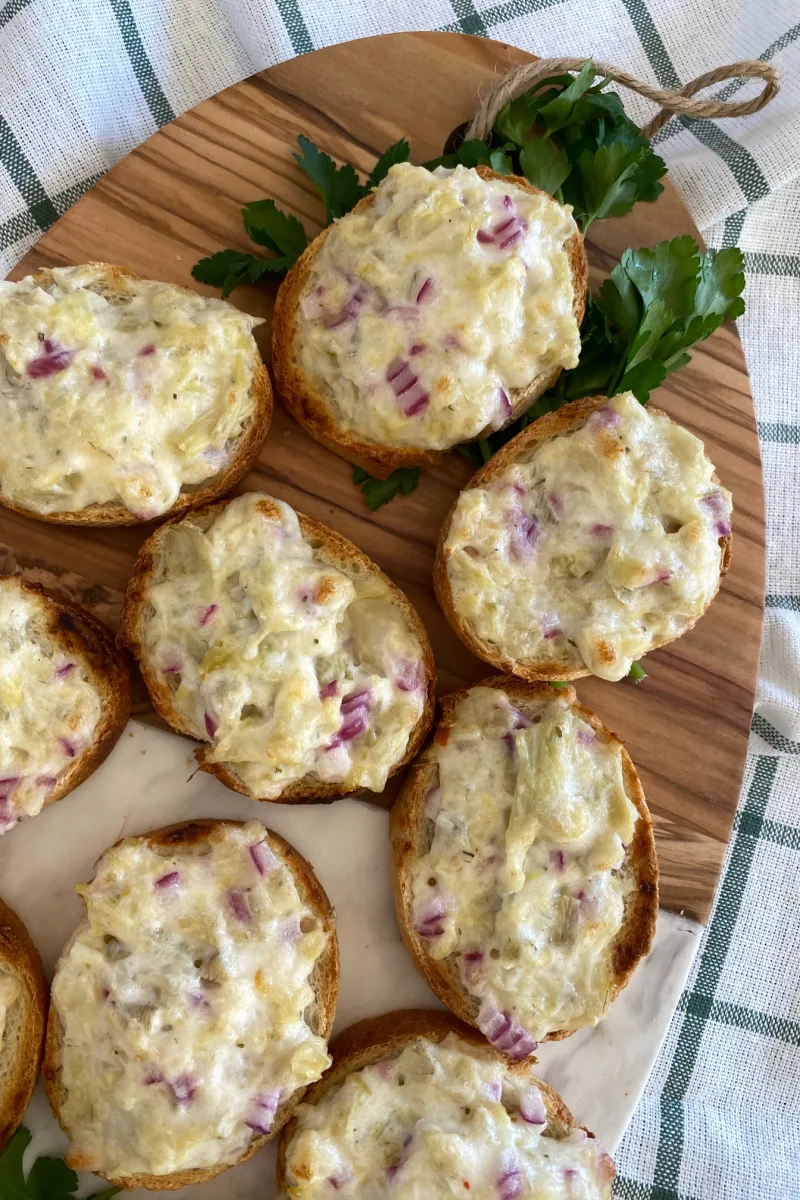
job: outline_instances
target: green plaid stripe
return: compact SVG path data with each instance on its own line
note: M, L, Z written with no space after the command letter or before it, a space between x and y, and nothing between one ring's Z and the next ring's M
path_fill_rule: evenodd
M7 121L0 115L0 162L6 170L28 207L28 214L41 230L46 230L58 216L55 208Z
M276 0L276 5L285 27L296 56L310 52L314 47L306 24L296 0Z
M754 713L751 726L753 732L755 733L773 749L782 753L791 755L800 754L800 742L794 741L788 738L779 731L759 713Z
M31 4L33 0L9 0L0 10L0 28L2 28L20 12Z
M779 422L764 422L760 421L757 424L759 437L762 442L794 445L800 443L800 426Z
M767 594L765 599L766 607L784 609L800 612L800 596L790 595L785 595Z
M174 119L175 115L163 91L145 50L128 0L108 0L114 13L124 45L140 88L157 126L161 127Z

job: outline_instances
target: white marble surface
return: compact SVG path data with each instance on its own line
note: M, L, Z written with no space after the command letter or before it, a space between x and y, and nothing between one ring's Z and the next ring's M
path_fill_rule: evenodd
M336 1024L338 1030L360 1018L395 1008L438 1004L406 955L396 926L389 882L388 813L357 801L298 807L253 803L231 792L208 774L195 773L191 744L177 737L132 723L106 764L75 793L0 839L0 894L21 915L41 953L48 973L83 912L73 885L92 878L95 859L116 839L196 816L255 817L284 835L310 860L336 908L341 955L341 987ZM646 1081L693 958L700 932L698 924L661 912L653 951L601 1025L539 1049L539 1073L556 1087L579 1120L594 1131L610 1151L617 1144ZM203 1200L270 1200L274 1195L274 1149L269 1145L251 1161L203 1185L176 1192L149 1193ZM25 1121L35 1136L25 1162L42 1153L63 1153L66 1143L39 1088Z

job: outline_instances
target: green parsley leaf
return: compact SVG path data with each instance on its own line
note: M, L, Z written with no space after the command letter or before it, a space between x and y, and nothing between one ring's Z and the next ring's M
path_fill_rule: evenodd
M298 138L300 153L294 155L295 160L301 168L317 186L326 208L326 225L348 213L365 194L367 190L360 182L354 167L350 163L338 167L330 156L323 152L307 137L301 134Z
M222 289L222 297L226 298L241 283L247 281L256 282L265 274L282 274L285 269L280 259L260 260L248 253L234 250L222 250L209 257L199 260L192 269L192 276L200 282Z
M23 1155L31 1140L31 1133L22 1125L10 1140L0 1158L0 1199L5 1200L71 1200L78 1187L78 1177L62 1160L50 1157L39 1157L33 1165L26 1181L23 1174ZM91 1200L109 1200L123 1189L117 1187L111 1187L93 1196Z
M407 162L410 157L410 146L404 137L385 150L376 163L367 181L367 190L378 186L385 177L392 166L402 162Z
M451 169L459 165L463 165L467 167L475 167L479 165L491 165L491 151L487 144L479 140L474 139L462 143L456 151L438 157L423 164L426 169L432 171L441 166Z
M417 488L420 476L420 468L399 468L392 472L386 480L378 480L371 476L361 467L353 466L352 473L353 484L360 486L368 507L372 512L387 503L399 494L406 496Z
M639 684L649 677L638 662L634 661L631 666L628 676L634 683Z
M527 142L519 156L522 172L529 182L552 195L556 195L572 169L567 154L552 141L541 138L534 138Z
M297 218L280 211L272 199L263 199L247 203L241 210L245 229L252 241L265 246L279 254L287 265L285 269L293 265L307 247L308 239L302 224Z
M515 169L513 161L508 152L509 150L513 150L513 146L509 142L503 146L489 152L489 161L491 166L499 175L503 176L514 173Z
M593 82L596 75L591 64L591 60L587 60L578 75L570 79L570 83L560 91L558 95L539 109L538 117L543 123L548 135L573 122L578 114L578 104Z
M564 689L570 685L567 681L550 681L550 686L556 690L560 690Z

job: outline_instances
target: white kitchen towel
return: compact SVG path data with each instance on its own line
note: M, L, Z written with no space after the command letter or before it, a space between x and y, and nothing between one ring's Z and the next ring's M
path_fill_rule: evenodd
M764 465L768 519L768 589L765 638L748 768L722 882L702 947L656 1067L618 1155L616 1195L632 1200L785 1200L800 1196L800 559L800 426L796 397L800 375L800 16L797 0L551 0L382 0L370 5L343 0L8 0L0 4L0 274L4 274L74 200L117 160L175 115L256 70L334 42L391 31L434 28L487 36L546 55L592 55L672 88L721 63L754 57L772 61L784 75L779 98L757 116L720 123L674 119L657 138L658 148L708 245L741 247L745 254L747 311L739 324L751 375ZM651 114L651 105L625 94L633 118ZM731 83L718 91L727 97L740 89Z

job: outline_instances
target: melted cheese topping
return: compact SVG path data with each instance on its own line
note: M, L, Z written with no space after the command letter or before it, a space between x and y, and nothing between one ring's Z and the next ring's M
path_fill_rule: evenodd
M0 282L0 485L6 499L41 514L82 510L93 504L122 503L136 516L148 519L170 510L184 485L197 485L219 473L257 404L250 393L258 353L251 331L259 322L217 299L206 299L164 283L121 278L106 295L102 268L91 265L53 270L53 283L42 289L30 276L18 283Z
M6 1029L8 1013L11 1008L22 995L22 989L20 981L0 967L0 1053L2 1052Z
M461 492L446 540L447 569L455 610L480 639L515 661L567 663L613 681L628 674L633 660L655 646L678 637L704 612L718 588L721 560L720 538L730 532L731 495L713 481L714 468L700 440L662 415L650 412L626 392L592 415L581 429L521 452L512 464L489 484Z
M51 619L44 601L38 595L24 591L16 577L0 578L0 834L7 832L22 818L36 815L61 776L90 745L102 714L101 696L84 665L64 652L57 638L46 631Z
M546 702L531 723L501 691L476 686L457 704L453 724L440 731L433 746L439 779L425 813L433 821L431 849L417 861L413 874L414 923L433 959L449 958L465 989L481 1002L479 1024L498 1047L522 1057L548 1032L595 1024L607 1011L612 974L611 948L622 924L631 878L620 871L639 814L624 790L620 744L599 740L592 728L561 699Z
M52 995L64 1027L61 1061L65 1097L60 1118L71 1137L72 1157L111 1178L143 1172L162 1174L235 1162L256 1134L269 1132L277 1107L296 1090L319 1078L330 1062L324 1041L310 1029L306 1015L314 1000L310 977L328 939L319 919L300 898L291 870L271 852L263 825L253 821L244 826L225 826L209 832L210 853L189 856L151 849L142 838L127 839L104 854L92 884L78 888L87 903L87 921L58 965Z
M440 1045L419 1038L396 1056L351 1073L339 1086L331 1087L317 1104L299 1106L296 1130L286 1153L287 1182L292 1200L326 1200L337 1192L353 1200L380 1200L383 1196L404 1200L435 1200L468 1194L480 1200L510 1200L519 1196L537 1200L601 1200L611 1196L612 1162L595 1140L579 1129L560 1139L550 1131L542 1093L533 1081L520 1081L508 1075L502 1063L450 1033Z
M574 367L579 359L579 332L572 310L573 292L566 242L577 231L570 210L546 195L531 195L504 181L483 181L476 171L459 166L453 171L394 165L367 207L336 222L312 264L298 315L298 354L304 373L321 392L338 426L359 437L385 445L445 449L507 422L511 415L510 393L557 366Z
M409 736L425 708L425 677L420 642L408 626L386 582L376 574L347 575L332 565L303 536L295 513L287 504L250 492L231 501L204 534L188 519L166 531L163 567L146 595L152 610L145 628L147 655L173 692L173 701L197 738L213 741L211 760L227 764L259 797L276 798L290 784L305 777L382 790L390 770L404 754Z

